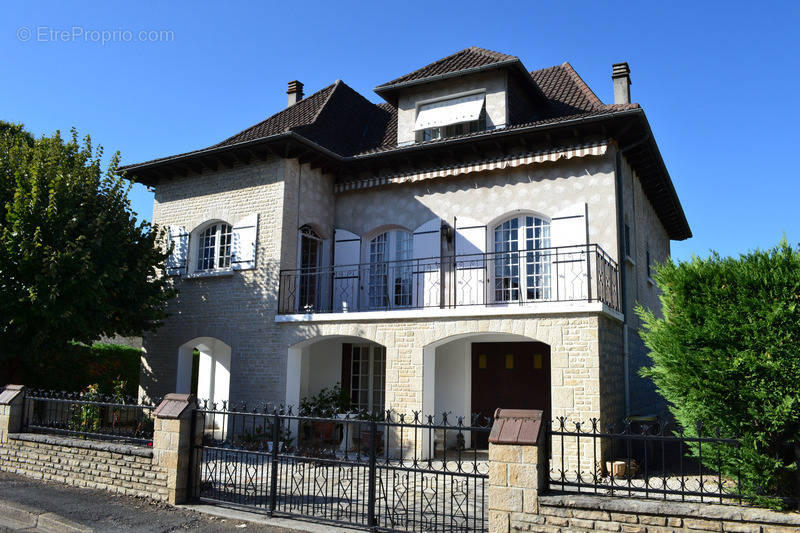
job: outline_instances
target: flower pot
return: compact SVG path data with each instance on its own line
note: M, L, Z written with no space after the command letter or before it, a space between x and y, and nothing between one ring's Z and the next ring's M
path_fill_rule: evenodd
M326 442L330 442L334 441L335 421L313 421L312 424L314 438Z
M368 453L370 450L372 435L372 431L368 429L362 431L360 437L361 435L360 443L361 441L361 450ZM381 451L383 446L383 431L379 429L376 433L376 451Z

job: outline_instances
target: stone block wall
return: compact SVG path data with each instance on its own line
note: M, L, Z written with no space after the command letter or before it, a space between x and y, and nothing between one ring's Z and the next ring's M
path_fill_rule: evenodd
M117 493L160 500L167 500L167 471L153 459L153 449L149 447L91 441L60 436L18 433L11 433L0 447L0 470L43 480L58 482L80 487L106 490Z
M538 498L538 513L522 515L512 524L510 530L501 529L496 531L571 532L605 531L635 533L661 533L674 532L697 533L722 532L753 533L786 533L800 531L800 513L782 513L769 510L698 502L658 501L633 498L583 495L545 495Z
M548 494L548 455L544 453L546 441L543 429L536 439L522 439L523 431L519 429L516 443L503 440L509 434L503 426L495 426L489 439L489 495L488 502L489 532L494 533L509 533L513 531L524 531L544 533L609 531L627 533L663 533L674 532L695 533L726 532L749 533L786 533L800 531L800 512L780 512L731 504L665 499L657 495L651 499L626 497L621 491L614 495L569 493ZM523 427L535 419L536 415L527 418L515 412Z

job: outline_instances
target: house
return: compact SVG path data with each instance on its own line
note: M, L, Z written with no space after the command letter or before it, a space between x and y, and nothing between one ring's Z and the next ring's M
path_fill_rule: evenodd
M466 417L503 408L543 408L549 416L615 421L629 414L647 414L658 408L656 396L637 372L647 361L634 304L658 309L658 291L651 279L652 266L670 256L670 241L691 237L690 229L643 109L630 101L630 73L627 63L613 65L614 104L603 104L569 63L530 72L516 56L471 47L375 87L382 103L373 103L340 80L306 97L301 82L289 82L287 108L211 147L124 167L127 176L155 190L153 222L168 229L173 248L165 273L180 291L162 328L144 336L141 396L193 391L218 403L269 402L296 405L304 397L339 382L357 408Z

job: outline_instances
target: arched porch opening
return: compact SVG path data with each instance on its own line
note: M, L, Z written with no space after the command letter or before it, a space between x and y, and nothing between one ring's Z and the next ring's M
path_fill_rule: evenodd
M355 336L326 336L303 341L289 348L287 367L286 405L298 409L304 400L318 398L323 389L329 392L337 386L342 390L343 401L337 407L341 410L361 410L371 412L383 412L386 407L386 347L370 340Z
M178 367L176 389L177 393L191 393L201 400L208 400L209 408L215 404L219 409L228 404L230 395L231 347L221 340L211 337L198 337L183 344L178 350Z
M550 345L524 336L504 333L471 333L446 338L426 346L423 352L423 409L425 413L435 414L436 420L456 425L462 418L464 426L488 424L496 408L541 409L546 419L550 417L552 401L550 353ZM473 443L471 436L466 436L464 443L457 442L458 434L454 432L443 438L437 438L436 449L462 446L483 449L488 448L487 435L476 433Z

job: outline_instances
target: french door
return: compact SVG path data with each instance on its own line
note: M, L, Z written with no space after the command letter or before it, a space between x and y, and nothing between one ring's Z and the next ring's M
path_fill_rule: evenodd
M353 344L351 349L350 368L350 396L351 408L366 411L372 413L382 413L385 406L385 386L386 354L385 347L371 344Z
M412 237L410 233L402 230L390 230L375 237L369 242L368 253L368 259L369 267L368 272L367 303L369 309L382 309L410 307L412 302Z
M524 215L509 219L496 226L493 232L494 248L493 267L492 271L493 277L494 302L509 302L549 300L551 291L550 266L551 262L549 221L532 215Z

